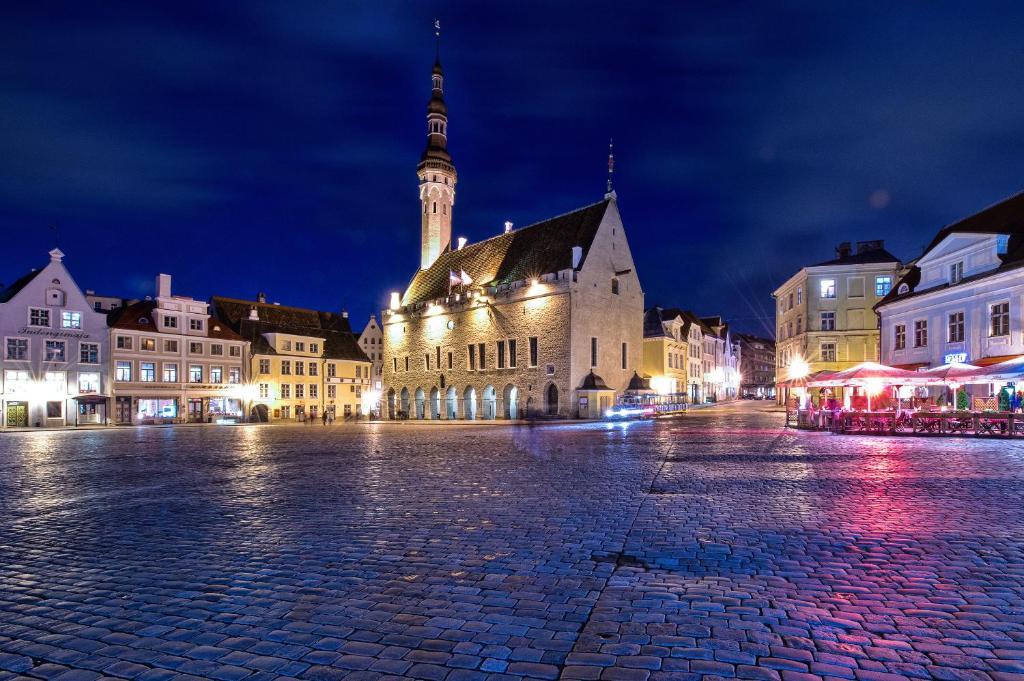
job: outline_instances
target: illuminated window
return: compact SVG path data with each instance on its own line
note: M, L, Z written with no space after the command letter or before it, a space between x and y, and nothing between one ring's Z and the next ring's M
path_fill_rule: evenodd
M269 399L269 383L260 383L258 389L258 394L261 399Z
M174 383L178 381L178 365L174 363L165 363L163 366L163 382Z
M116 361L116 370L115 379L120 382L130 382L132 379L132 365L130 361Z
M210 382L213 383L218 383L218 384L223 382L223 367L219 366L211 366L209 372L210 370Z
M876 297L883 297L888 294L891 289L892 283L892 277L887 275L885 276L876 276L875 281L875 293Z
M140 367L139 380L143 382L155 382L156 378L156 365L152 362L140 362Z
M834 279L823 279L819 282L820 290L820 298L834 299L836 296L836 283Z
M156 351L156 343L155 339L151 338L144 338L140 340L140 350L145 351Z
M100 386L100 374L95 372L84 372L79 373L78 388L79 393L94 393L99 392Z
M232 384L236 384L240 383L241 369L238 367L230 367L228 374L228 383Z
M67 311L63 311L61 315L61 322L62 328L75 329L82 329L82 316L80 312Z
M201 365L189 365L189 381L193 383L201 383L203 379L203 369Z

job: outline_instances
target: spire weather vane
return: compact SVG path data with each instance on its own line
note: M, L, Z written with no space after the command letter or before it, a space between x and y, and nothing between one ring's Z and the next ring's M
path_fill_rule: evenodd
M441 28L439 19L435 18L434 22L434 26L436 42L436 48L437 56L439 57L440 28Z
M614 168L613 139L610 138L609 144L608 165L607 193L611 193L613 190L613 181L612 183Z

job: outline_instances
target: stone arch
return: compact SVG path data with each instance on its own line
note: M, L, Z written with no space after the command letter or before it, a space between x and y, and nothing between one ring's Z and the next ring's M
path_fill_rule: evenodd
M545 413L550 416L556 416L559 412L559 392L557 387L553 382L547 386L544 396L545 402Z
M390 388L387 394L387 401L388 419L395 419L396 415L396 393L394 389Z
M415 419L422 420L426 417L425 404L425 393L422 387L417 387L414 394L415 398Z
M458 397L457 392L454 386L449 386L446 393L445 406L445 418L453 420L458 418Z
M399 412L400 418L409 418L410 414L410 395L407 387L403 387L400 394L400 407Z
M494 386L489 384L484 387L482 397L482 418L485 420L494 420L497 416L497 396Z
M510 383L506 385L503 391L503 418L513 420L521 418L518 402L519 392L517 387Z
M474 386L467 386L464 391L463 396L463 418L470 420L474 420L476 417L476 392Z
M437 387L432 387L430 392L429 407L429 419L436 420L440 418L440 393Z

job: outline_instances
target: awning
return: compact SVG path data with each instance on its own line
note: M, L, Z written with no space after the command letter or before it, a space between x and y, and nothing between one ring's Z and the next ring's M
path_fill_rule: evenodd
M920 369L929 367L931 363L925 362L918 362L914 363L891 365L895 368L913 371Z
M1024 355L1002 355L998 356L981 358L971 363L974 365L980 367L988 366L1017 359L1024 357Z
M87 404L104 404L110 399L106 396L93 394L86 394L73 397L72 399L80 403Z

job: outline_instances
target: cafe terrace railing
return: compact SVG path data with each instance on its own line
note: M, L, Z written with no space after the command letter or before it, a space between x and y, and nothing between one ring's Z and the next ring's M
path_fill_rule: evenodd
M965 411L933 412L928 411L906 412L885 412L847 411L831 415L829 426L832 431L841 434L976 436L983 437L1024 437L1024 414L1004 412L969 412Z

